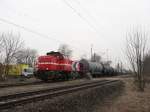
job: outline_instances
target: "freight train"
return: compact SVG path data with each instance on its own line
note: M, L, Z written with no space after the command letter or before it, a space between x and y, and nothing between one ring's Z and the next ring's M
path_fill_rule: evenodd
M95 62L91 62L84 59L78 61L74 61L65 56L61 53L60 52L56 52L52 51L53 52L48 52L47 55L41 56L39 56L35 65L35 67L34 74L36 78L46 81L49 80L54 80L58 79L67 80L70 78L72 78L85 77L83 76L87 73L90 73L93 77L97 77L103 75L109 76L114 74L115 72L113 68L109 66L106 66L103 64Z

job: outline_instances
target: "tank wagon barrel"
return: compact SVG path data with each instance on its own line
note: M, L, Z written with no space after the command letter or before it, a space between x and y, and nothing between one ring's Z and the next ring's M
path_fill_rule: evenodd
M103 74L103 68L102 64L94 62L89 62L89 70L92 74L96 75L101 74Z
M87 60L83 59L79 61L80 63L83 67L81 69L82 73L86 74L87 73L92 73L90 74L94 77L98 77L103 75L110 76L114 74L114 69L110 66L105 65L101 63L95 62L91 62Z

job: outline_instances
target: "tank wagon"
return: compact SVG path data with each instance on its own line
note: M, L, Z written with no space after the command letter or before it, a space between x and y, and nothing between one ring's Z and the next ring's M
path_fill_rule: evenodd
M115 73L113 68L111 66L105 65L101 63L93 62L88 61L88 60L83 59L79 61L80 65L82 65L82 67L80 67L80 72L81 70L83 74L89 73L94 77L105 76L103 75L107 76L111 76L115 74L113 73Z

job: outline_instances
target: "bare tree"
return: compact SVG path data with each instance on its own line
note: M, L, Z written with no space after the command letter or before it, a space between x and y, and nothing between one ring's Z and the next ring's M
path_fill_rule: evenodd
M87 56L88 55L84 54L82 55L81 55L80 59L87 59L88 61Z
M15 57L20 49L22 49L22 48L24 44L24 43L22 40L21 42L20 35L15 35L11 33L4 34L3 32L2 37L3 44L4 46L3 45L5 60L4 59L5 68L5 75L8 75L9 68L9 64L13 62L14 62L15 58Z
M100 63L101 61L101 56L96 53L94 53L91 58L92 63L93 62L97 62Z
M59 46L58 51L68 57L71 57L72 53L72 51L67 44L63 44Z
M144 70L143 70L145 75L146 75L147 78L150 77L150 68L149 70L150 64L150 52L145 56L144 60L143 65L144 63Z
M1 62L0 64L0 80L3 80L4 66Z
M110 60L106 61L102 61L101 63L105 66L111 66L112 61Z
M0 55L3 49L3 44L4 46L2 36L0 36Z
M146 54L146 50L147 34L145 32L139 31L138 30L132 33L128 33L126 40L127 41L126 52L127 50L126 54L128 58L130 64L135 77L135 80L136 84L138 87L140 91L144 91L145 83L145 81L143 71L144 68L143 63L144 58Z
M2 78L3 76L3 70L2 57L3 45L2 36L0 36L0 79L4 79Z
M115 67L118 73L121 74L122 74L124 68L125 69L124 67L123 69L123 65L121 61L119 61L116 65L116 67Z
M31 66L32 67L34 63L36 58L37 58L37 51L34 49L27 48L27 49L20 50L17 54L17 56L16 54L17 63L27 64Z

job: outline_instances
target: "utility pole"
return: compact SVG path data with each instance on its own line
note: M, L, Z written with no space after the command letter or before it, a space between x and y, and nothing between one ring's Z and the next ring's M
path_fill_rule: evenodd
M122 71L123 68L122 61L121 64L121 69L120 67L121 71L121 75L123 70Z
M118 60L117 68L117 72L120 73L120 64Z
M93 61L96 62L95 56L96 58L96 53L94 53L93 56Z
M108 63L108 49L106 49L107 61Z
M92 61L93 49L93 44L91 44L91 61Z

